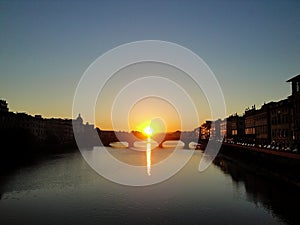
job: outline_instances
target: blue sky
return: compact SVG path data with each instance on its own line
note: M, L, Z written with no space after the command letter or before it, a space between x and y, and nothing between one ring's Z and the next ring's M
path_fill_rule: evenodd
M12 111L25 111L31 114L41 114L46 117L71 117L73 96L78 82L86 68L98 57L107 51L121 44L138 40L153 39L174 42L188 48L200 56L210 67L218 79L222 88L226 102L228 114L237 112L241 114L245 108L254 104L259 106L265 102L282 99L290 95L290 86L285 81L289 78L300 73L300 1L111 1L6 1L0 0L0 97L7 100Z

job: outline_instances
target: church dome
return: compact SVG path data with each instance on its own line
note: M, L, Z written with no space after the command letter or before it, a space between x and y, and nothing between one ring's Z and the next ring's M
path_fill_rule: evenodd
M83 120L80 114L80 112L76 120L76 121L81 124L83 123Z

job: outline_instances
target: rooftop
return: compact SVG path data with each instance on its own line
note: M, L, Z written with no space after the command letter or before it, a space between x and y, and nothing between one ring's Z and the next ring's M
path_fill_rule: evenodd
M287 82L292 82L296 80L300 80L300 74L298 75L297 75L293 77L286 81Z

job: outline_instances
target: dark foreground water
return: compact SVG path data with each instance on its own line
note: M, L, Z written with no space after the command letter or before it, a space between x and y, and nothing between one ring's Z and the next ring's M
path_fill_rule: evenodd
M179 173L162 183L144 187L135 187L123 186L104 179L91 169L84 160L79 152L62 155L36 165L20 169L11 174L1 177L0 186L0 224L86 224L110 224L114 225L121 224L170 224L174 225L179 224L256 224L300 224L300 212L299 208L300 200L298 195L299 191L292 188L287 185L281 185L268 179L259 176L236 164L221 157L204 172L200 173L197 169L202 153L197 151L189 162ZM130 157L131 153L127 155L122 152L122 157ZM168 154L165 150L155 154Z

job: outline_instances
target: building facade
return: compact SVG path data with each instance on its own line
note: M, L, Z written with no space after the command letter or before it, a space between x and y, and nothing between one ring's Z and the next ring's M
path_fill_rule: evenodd
M247 143L255 143L256 139L255 124L256 113L256 109L254 105L251 109L247 109L244 114L245 126L245 136L244 141Z
M292 132L292 139L293 143L292 144L292 148L297 148L299 151L300 147L300 74L288 80L287 82L290 82L292 87L292 92L291 96L288 97L289 103L292 111L289 113L291 113L293 117Z
M272 148L283 150L284 149L300 149L300 74L286 81L291 83L292 89L292 94L285 99L275 102L270 102L257 109L254 105L250 108L246 109L243 116L239 116L236 114L228 117L227 119L225 136L227 141L240 142L248 144L254 144L257 146L269 146ZM212 123L211 129L208 129L206 124L201 125L203 137L206 137L205 133L212 132L213 135L218 136L224 128L224 123L223 125L220 119Z
M270 102L272 103L265 104L259 109L254 112L253 118L255 122L254 124L255 130L255 144L259 146L269 145L271 137L270 139L271 130L269 125L270 123L270 106L274 103Z
M8 105L6 101L5 100L1 100L0 98L0 112L8 112L9 110L8 109Z
M33 140L34 140L34 144L47 145L74 145L75 141L74 136L74 132L78 132L80 135L85 137L86 142L91 142L92 139L94 144L97 134L94 128L94 125L87 124L83 124L83 120L80 116L75 120L70 119L52 118L44 118L40 115L31 116L25 113L18 113L10 112L7 105L7 102L3 100L0 100L0 131L5 133L6 132L21 132L26 133L31 135ZM73 132L73 125L75 127Z
M232 115L227 118L227 123L226 136L226 140L236 142L243 141L243 140L245 136L245 121L244 116L240 116L236 114L234 115Z
M290 147L293 143L293 128L292 130L293 124L293 111L291 107L290 103L288 99L285 99L278 102L276 102L270 105L270 118L271 140L271 145L276 147L283 148Z

